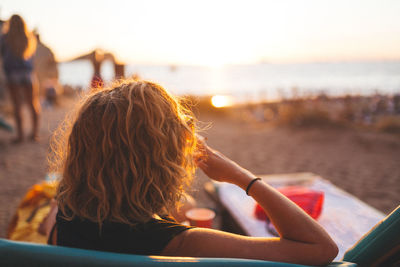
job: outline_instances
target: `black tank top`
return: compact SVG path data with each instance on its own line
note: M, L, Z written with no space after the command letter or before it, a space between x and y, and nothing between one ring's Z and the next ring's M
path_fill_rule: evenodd
M146 255L160 255L162 251L173 238L180 233L193 227L183 225L176 222L172 217L166 216L159 219L152 219L145 223L139 223L134 226L120 223L110 222L104 222L100 231L98 223L75 217L72 221L68 221L62 218L59 210L56 219L56 225L57 245L78 248L113 252Z

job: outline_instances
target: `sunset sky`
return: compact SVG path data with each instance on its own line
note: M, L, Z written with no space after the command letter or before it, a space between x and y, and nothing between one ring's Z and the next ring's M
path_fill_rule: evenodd
M43 41L51 47L59 60L65 60L99 47L114 52L120 60L131 63L186 64L216 66L226 64L241 64L262 62L290 62L372 60L400 60L400 1L392 0L338 0L334 1L320 0L311 1L293 0L257 1L249 0L231 1L227 0L177 1L159 1L151 0L135 1L111 0L101 1L72 0L66 1L44 0L0 0L0 17L5 20L15 13L22 15L30 29L37 28Z

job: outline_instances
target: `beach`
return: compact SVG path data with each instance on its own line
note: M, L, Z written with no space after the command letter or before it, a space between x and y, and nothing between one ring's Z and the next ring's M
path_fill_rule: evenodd
M208 128L200 133L206 137L209 144L255 174L270 174L304 172L312 172L330 181L340 188L352 194L373 207L387 214L399 204L400 180L400 165L398 161L400 154L400 139L399 135L354 128L321 128L315 127L299 128L276 126L249 120L240 119L236 116L222 115L218 113L200 114L199 119ZM40 129L41 139L40 143L25 142L18 145L12 145L8 142L12 135L4 131L0 131L0 204L0 236L5 237L8 224L24 194L34 184L40 182L45 178L47 171L46 159L51 133L62 120L75 101L75 98L64 98L57 107L49 109L43 109ZM193 183L194 189L191 193L195 196L200 206L213 207L213 203L206 196L203 190L203 185L208 179L199 170ZM24 128L29 129L30 123L28 115L24 109ZM6 119L11 122L11 117L7 115Z

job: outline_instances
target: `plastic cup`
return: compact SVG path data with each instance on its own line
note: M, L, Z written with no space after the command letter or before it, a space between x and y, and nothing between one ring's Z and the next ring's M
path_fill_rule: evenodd
M189 221L191 226L201 227L206 228L212 228L213 220L215 217L215 212L212 210L205 208L194 208L189 210L185 213L186 217Z

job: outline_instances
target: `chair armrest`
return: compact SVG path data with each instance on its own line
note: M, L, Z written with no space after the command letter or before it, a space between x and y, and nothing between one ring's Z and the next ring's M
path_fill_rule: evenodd
M0 266L38 266L42 267L53 266L61 267L66 266L79 266L83 267L106 266L126 267L145 266L151 267L156 266L170 266L174 267L183 265L188 266L206 267L211 266L250 266L254 267L261 266L294 267L306 267L303 265L291 264L275 262L256 260L221 258L201 258L179 257L148 256L95 251L80 249L20 242L0 239ZM357 266L353 264L342 262L336 262L329 266L335 267L337 266L344 267Z
M356 263L361 266L367 265L388 266L390 261L400 261L400 206L399 206L385 218L375 226L367 233L351 248L345 253L343 260L346 261L350 261Z

